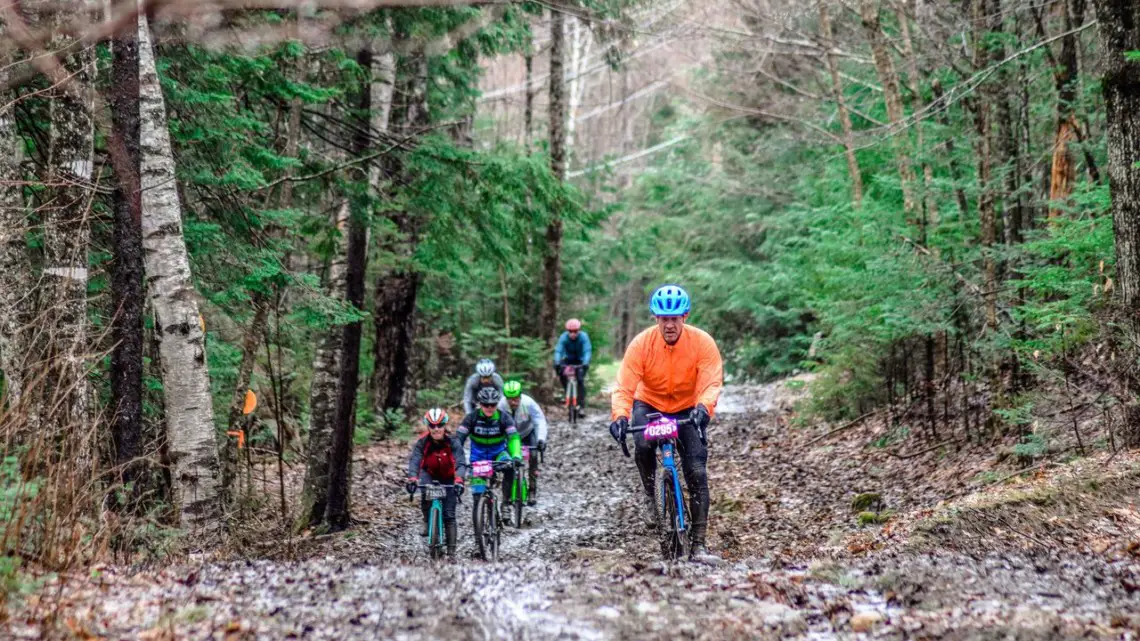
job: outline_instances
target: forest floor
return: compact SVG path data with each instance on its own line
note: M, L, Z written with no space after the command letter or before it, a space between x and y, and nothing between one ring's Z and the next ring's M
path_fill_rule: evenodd
M400 488L406 444L380 443L356 451L354 494L359 527L335 536L266 541L246 552L187 557L158 568L102 567L88 575L50 577L38 591L10 606L4 638L163 639L715 639L761 638L994 639L1137 638L1140 632L1140 514L1133 503L1140 487L1140 455L1101 453L1016 474L1018 462L993 455L993 445L953 450L923 441L887 447L872 446L881 427L869 421L817 442L827 430L788 426L799 384L730 388L711 432L712 548L725 558L718 566L660 562L657 544L636 519L636 469L609 438L598 408L577 429L555 422L541 479L539 501L525 528L506 530L499 564L473 560L469 499L460 506L460 561L435 565L424 557L417 531L419 513ZM861 492L879 495L857 510L851 506Z

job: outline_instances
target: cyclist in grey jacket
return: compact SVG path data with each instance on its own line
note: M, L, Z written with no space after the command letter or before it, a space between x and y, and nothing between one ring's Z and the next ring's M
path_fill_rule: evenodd
M463 399L464 414L468 415L477 408L476 400L478 391L484 387L494 387L501 393L503 389L504 382L500 375L496 373L493 361L484 358L476 363L476 372L469 377L465 384Z
M523 393L520 381L509 381L504 384L503 391L504 398L499 403L499 411L511 416L514 420L523 445L532 450L529 460L528 480L529 496L528 504L533 506L536 502L539 452L544 452L547 438L548 426L542 409L532 397Z

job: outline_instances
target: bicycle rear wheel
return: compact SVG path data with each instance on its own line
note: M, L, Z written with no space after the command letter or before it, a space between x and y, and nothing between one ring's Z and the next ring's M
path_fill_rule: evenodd
M669 561L687 557L688 552L688 543L686 532L679 529L678 509L683 510L683 506L678 505L674 489L673 472L667 468L660 468L656 478L655 496L657 507L658 533L661 551L664 558Z

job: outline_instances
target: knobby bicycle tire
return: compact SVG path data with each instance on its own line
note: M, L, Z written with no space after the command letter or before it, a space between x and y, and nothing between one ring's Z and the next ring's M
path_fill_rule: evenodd
M683 510L683 503L678 506L673 483L673 472L666 468L660 468L656 477L655 496L657 507L658 533L662 555L668 561L684 558L688 551L688 540L685 532L678 529L678 509Z
M527 493L526 480L522 478L526 471L520 468L515 474L515 490L513 498L515 525L516 529L522 529L525 501Z
M429 514L429 537L428 541L430 553L430 557L434 560L442 559L444 547L444 535L442 503L437 499L432 502Z
M566 400L568 415L568 420L572 427L576 427L577 419L577 408L578 404L577 393L577 383L576 378L572 378L567 382L566 395Z

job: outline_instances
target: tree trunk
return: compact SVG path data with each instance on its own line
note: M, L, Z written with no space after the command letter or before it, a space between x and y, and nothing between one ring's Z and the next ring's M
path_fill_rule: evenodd
M335 417L329 457L328 500L324 520L334 532L345 529L349 522L349 493L351 450L353 441L355 400L358 381L362 322L354 321L344 327L342 342L341 367L337 395ZM364 281L367 262L367 247L368 213L365 207L359 205L350 217L347 250L346 301L361 312L364 304ZM354 138L354 153L358 157L368 152L371 136L367 128L360 128ZM358 111L362 114L371 114L371 83L365 83L359 88ZM362 69L372 69L372 50L366 47L358 52L356 61Z
M529 155L531 150L532 138L532 130L535 93L531 86L533 77L533 65L534 51L533 34L528 33L528 37L527 45L524 56L525 68L525 92L524 115L524 133L523 137L524 147Z
M865 32L872 49L872 54L878 77L883 90L890 128L896 129L901 126L904 116L898 77L889 50L889 44L881 29L880 20L880 8L878 0L860 0L860 15ZM904 209L908 219L912 220L916 210L914 193L915 175L908 153L905 134L897 134L894 152L902 189Z
M1137 63L1126 60L1126 52L1140 50L1140 3L1130 0L1096 0L1099 33L1101 37L1104 74L1102 84L1106 110L1109 185L1111 193L1116 260L1116 284L1125 321L1123 329L1130 335L1127 344L1135 345L1140 333L1140 169L1135 165L1140 158L1140 75L1137 71ZM1127 382L1134 397L1126 402L1124 432L1126 443L1133 447L1140 445L1140 407L1135 398L1137 383L1134 379Z
M142 200L142 226L149 299L153 306L162 362L164 400L175 497L181 527L192 531L218 528L219 522L217 439L214 426L204 338L182 227L181 211L164 100L159 82L146 17L140 15L138 33L140 61Z
M119 483L135 483L141 466L136 462L143 452L142 433L144 328L144 273L141 218L140 155L139 51L135 32L127 28L112 43L111 113L113 126L109 147L117 179L113 211L114 260L112 264L112 337L115 345L111 356L112 432ZM137 485L132 496L139 496Z
M1076 171L1074 159L1069 145L1079 137L1079 125L1076 118L1075 107L1079 85L1078 62L1079 33L1070 33L1062 38L1062 50L1054 78L1057 95L1057 119L1050 176L1050 203L1048 216L1051 220L1062 213L1059 206L1067 201L1072 192ZM1071 31L1083 23L1086 4L1085 0L1066 0L1065 5L1064 30Z
M593 42L592 32L585 21L580 18L573 18L574 26L571 54L570 67L572 77L569 85L568 108L566 116L566 133L565 152L568 156L574 150L576 129L576 118L585 93L586 85L586 71Z
M343 329L338 327L327 331L318 346L313 363L313 377L310 390L310 419L307 452L307 467L302 496L301 527L319 525L323 520L327 504L329 451L336 412L337 389L340 373ZM328 271L327 284L328 296L343 300L346 280L346 257L341 252L341 245L338 241L335 246ZM346 232L350 213L348 200L342 200L336 219L336 228Z
M22 167L24 142L17 128L15 104L11 92L2 92L0 96L0 367L3 371L5 395L8 407L16 407L21 394L29 349L25 342L28 336L25 326L27 322L27 288L32 279L26 240L28 221L24 203L23 188L24 177ZM0 64L0 84L7 82L11 67ZM5 28L0 24L0 37Z
M552 174L564 181L566 172L566 122L567 110L564 72L565 40L564 15L559 11L551 11L551 52L550 73L549 142ZM540 335L550 348L553 344L557 323L561 289L561 264L562 222L560 212L555 211L547 227L545 236L543 301L540 319ZM550 375L542 377L543 381L550 382Z
M834 45L831 24L825 0L819 0L819 9L820 33L824 41L827 51L824 56L831 79L832 96L836 103L842 129L842 135L848 169L852 184L852 201L856 208L861 207L864 187L860 169L855 154L855 148L852 131L852 124L843 93L838 67L832 52Z
M911 113L916 114L923 110L924 104L919 81L918 55L911 34L911 19L917 20L914 0L903 0L902 4L903 8L896 13L900 28L903 46L903 54L907 63L908 87L911 94ZM938 216L937 200L932 192L933 172L931 164L927 161L924 146L924 119L919 119L914 122L915 138L915 155L922 159L922 179L920 185L923 211L920 222L921 230L921 241L925 246L930 228L937 224Z
M43 212L43 266L39 316L36 320L39 338L33 351L43 367L44 378L39 386L38 426L55 434L72 434L78 460L89 462L86 367L84 361L87 345L86 331L89 229L93 192L90 188L93 176L94 98L94 50L78 46L58 28L66 19L62 12L56 12L52 19L57 28L49 46L50 51L70 50L61 61L71 80L66 84L56 84L47 92L51 125L47 183L51 192L51 203Z
M997 330L996 297L997 269L994 247L997 237L996 215L993 189L992 130L992 92L984 90L981 98L975 102L975 123L977 131L977 169L979 188L978 206L980 223L981 242L983 257L985 317L987 329L992 332ZM973 0L972 16L975 28L975 69L984 68L989 58L984 36L987 24L985 13L985 0Z
M413 262L418 238L416 212L394 211L387 214L398 234L382 248L395 256L396 264L382 273L376 281L374 309L374 372L370 384L373 408L379 414L402 407L409 382L415 335L415 312L420 278ZM427 59L421 52L406 62L401 94L403 98L396 120L400 135L409 138L416 136L429 124ZM394 82L397 76L394 58L382 56L374 66L372 130L384 132L390 130ZM382 188L379 163L371 171L371 183L378 194ZM388 165L393 174L404 170L397 160L391 159Z

